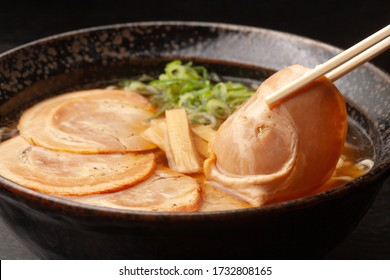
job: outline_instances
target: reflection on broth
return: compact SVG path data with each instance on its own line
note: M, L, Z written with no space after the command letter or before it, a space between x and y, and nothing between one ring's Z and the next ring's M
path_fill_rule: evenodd
M218 159L220 151L218 141L226 140L227 132L221 138L219 126L230 122L232 113L252 102L257 98L252 89L239 82L239 77L233 82L221 82L221 78L212 76L204 67L194 66L175 61L167 65L165 73L155 80L148 77L136 80L128 80L108 89L80 91L58 96L41 102L24 112L17 126L3 126L0 130L0 175L28 188L82 203L106 207L147 211L178 212L202 212L239 209L271 204L322 192L344 184L367 173L373 166L373 155L368 138L353 120L349 120L347 139L340 155L335 147L336 162L323 169L330 174L320 174L326 181L313 181L311 188L303 188L297 183L290 183L280 190L283 195L273 195L276 189L290 179L299 183L300 169L310 170L323 164L324 158L317 158L312 167L296 165L299 160L289 160L294 167L277 180L271 178L281 167L285 169L288 158L279 155L286 150L276 150L280 163L276 161L267 167L262 161L257 169L250 166L236 172L238 161L229 161L237 166L230 167L223 163L214 165L221 174L215 177L203 172L203 162ZM280 115L269 115L264 111L269 121L256 128L258 141L266 141L264 137L274 127L271 121L279 121ZM257 193L241 193L239 179L249 177L247 186L256 189ZM285 119L280 131L275 129L271 142L281 135L292 120ZM275 145L281 147L293 136L287 136ZM232 143L223 148L224 153L232 153ZM255 154L241 153L245 161ZM255 184L251 177L267 178ZM246 104L240 107L250 96L254 96ZM302 146L297 146L298 153L302 153ZM219 180L222 175L231 179ZM233 136L238 135L235 127Z

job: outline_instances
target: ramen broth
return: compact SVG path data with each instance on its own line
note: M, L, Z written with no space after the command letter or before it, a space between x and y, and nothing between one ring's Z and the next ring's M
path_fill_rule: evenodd
M328 190L347 183L358 177L362 176L370 170L373 164L374 150L369 138L361 127L353 119L348 119L348 127L347 140L343 150L342 155L332 176L324 185L312 192L306 194L307 196ZM201 190L201 204L198 210L200 212L228 210L252 207L250 204L211 186L205 183L204 174L198 173L188 175L196 179L199 183ZM104 206L106 205L105 200L113 199L113 193L108 194L99 194L80 196L60 196L66 199L72 200L80 203ZM8 123L3 123L0 129L0 142L19 135L16 126L17 118L8 118ZM164 168L168 168L167 160L164 153L158 147L152 151L157 155L157 165ZM245 84L252 83L259 83L259 80L235 77L234 80ZM255 77L259 78L262 74L252 73L251 78ZM125 190L121 190L114 193L118 195ZM271 201L266 204L276 203L281 201ZM255 72L254 68L246 71ZM245 72L243 77L247 77L247 72ZM229 65L228 69L235 69ZM241 73L236 70L232 73ZM123 204L121 208L127 208ZM233 79L230 75L228 79ZM180 188L179 184L176 188Z

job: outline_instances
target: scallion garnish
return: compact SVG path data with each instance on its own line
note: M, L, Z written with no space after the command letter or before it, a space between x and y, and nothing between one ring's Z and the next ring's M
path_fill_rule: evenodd
M136 80L124 80L117 86L124 90L133 91L137 92L149 98L152 103L157 107L157 111L153 118L160 116L166 109L181 108L185 108L190 121L195 124L209 124L217 128L223 121L254 93L254 90L241 83L229 81L225 82L221 82L219 77L214 73L209 73L205 67L201 66L193 66L191 61L185 64L178 60L167 63L164 74L159 75L159 79L153 80L145 75Z

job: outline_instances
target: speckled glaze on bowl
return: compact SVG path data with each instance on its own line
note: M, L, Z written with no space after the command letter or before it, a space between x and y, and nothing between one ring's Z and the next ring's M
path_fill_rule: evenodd
M375 166L368 174L336 189L310 197L264 207L240 210L205 213L159 213L128 211L88 206L34 192L0 177L0 211L2 217L23 243L41 258L100 259L125 259L202 258L206 259L251 258L264 259L309 258L320 258L352 231L367 210L385 179L389 176L390 154L390 77L371 65L365 65L341 79L337 84L349 103L348 112L350 117L360 124L373 142ZM57 94L71 88L137 74L142 67L148 68L155 61L179 58L218 64L230 63L245 68L264 69L263 74L297 63L312 67L325 61L341 50L315 41L292 35L263 29L222 24L186 22L151 22L117 25L89 29L58 35L28 44L0 55L0 117L3 123L23 109L49 95Z

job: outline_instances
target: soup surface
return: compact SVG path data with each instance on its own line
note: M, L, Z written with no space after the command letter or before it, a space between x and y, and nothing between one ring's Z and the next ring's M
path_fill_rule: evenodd
M214 211L238 209L252 207L249 203L216 188L208 183L200 169L182 174L176 170L172 170L172 155L167 154L164 144L156 140L152 146L141 143L140 146L146 146L147 153L156 157L156 165L154 173L144 180L135 180L128 188L111 189L107 191L76 194L56 192L50 194L81 203L109 207L147 211L169 211L173 212L190 211ZM372 166L374 153L369 139L362 129L353 119L348 119L348 127L347 140L336 168L331 177L324 185L304 195L310 195L340 186L368 172ZM218 81L231 81L247 86L242 96L255 89L270 72L263 69L250 68L234 65L217 65L209 64L211 70L219 71L220 75L213 78ZM214 111L217 117L211 118L204 114L199 118L194 120L189 117L190 129L200 125L208 128L217 129L219 125L233 110L229 108L222 110L223 105L217 104ZM1 142L19 135L17 126L20 114L27 108L23 108L18 111L8 115L1 121L0 136ZM135 115L139 124L141 116L151 118L153 111L148 110L140 112L130 104L126 111L132 110L126 117L131 118ZM207 157L206 139L199 139L200 146L196 146L202 162ZM88 106L71 100L71 107L74 112L91 109L91 102L87 101ZM123 85L130 85L119 78L120 83L111 81L104 84L116 89L126 89ZM54 145L47 153L69 153L70 145L63 149ZM109 152L103 150L103 153L127 153L127 147L110 148ZM161 116L157 107L153 120L157 127L167 124L160 124ZM138 91L151 100L150 93L144 92L146 87L132 87L132 91ZM121 121L116 138L121 137L121 131L130 128ZM112 111L118 112L123 109L123 103L113 103ZM144 79L137 76L130 80L140 82L144 85L149 85ZM62 110L58 117L72 115L70 111ZM97 111L93 116L107 117L106 112ZM111 128L102 128L102 132L116 126L117 119L111 121ZM43 161L39 158L42 153L46 157L46 151L37 150L38 161ZM146 81L155 79L157 75L151 70L150 76ZM96 142L94 148L90 153L95 153L101 148ZM31 130L31 124L27 123L22 132ZM191 116L200 116L199 112L194 110ZM84 88L95 88L95 84L89 84ZM31 140L35 133L40 133L38 129L32 132ZM280 202L280 200L272 200L268 204ZM129 129L147 129L133 126ZM100 136L90 133L92 139ZM91 116L80 114L81 118L86 118ZM134 151L146 154L142 149ZM82 134L84 130L78 130L77 133ZM51 164L42 165L43 169ZM180 71L176 68L171 71ZM144 74L141 69L139 74ZM32 140L34 145L37 140ZM100 80L97 84L103 84ZM74 122L80 122L77 118ZM89 120L89 124L95 120ZM242 98L241 103L246 101ZM156 68L163 66L159 64ZM85 149L80 152L85 153ZM133 145L132 141L129 146ZM128 137L127 133L124 137Z

